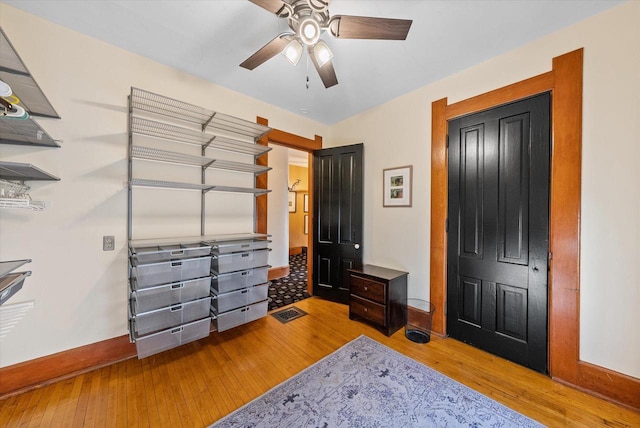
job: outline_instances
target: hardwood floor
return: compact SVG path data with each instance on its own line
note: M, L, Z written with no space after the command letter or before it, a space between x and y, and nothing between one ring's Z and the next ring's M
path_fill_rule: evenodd
M548 426L595 426L640 427L640 414L557 383L544 376L451 339L434 339L427 345L416 344L406 339L402 329L389 338L363 323L348 320L348 307L312 297L294 304L309 315L283 325L271 316L223 333L213 333L209 338L142 360L132 359L18 395L0 401L0 427L94 426L143 427L204 427L297 373L361 334L366 335Z

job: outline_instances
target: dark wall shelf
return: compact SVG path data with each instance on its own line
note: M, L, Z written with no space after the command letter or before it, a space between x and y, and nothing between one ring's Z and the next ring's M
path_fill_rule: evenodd
M30 164L10 162L4 162L0 161L0 179L18 181L59 181L60 179Z

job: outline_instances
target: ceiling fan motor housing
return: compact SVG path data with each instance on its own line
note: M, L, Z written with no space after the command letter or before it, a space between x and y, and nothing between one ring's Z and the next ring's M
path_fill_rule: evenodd
M310 46L315 44L319 39L321 31L326 28L329 22L329 14L327 10L328 2L324 2L320 0L295 0L291 5L293 12L288 18L288 22L290 27L305 45ZM315 4L322 5L321 10L316 9Z

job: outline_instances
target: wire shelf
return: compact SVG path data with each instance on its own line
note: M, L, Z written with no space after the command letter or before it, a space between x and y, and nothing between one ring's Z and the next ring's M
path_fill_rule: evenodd
M258 175L268 171L271 167L209 158L181 153L140 146L132 146L132 154L133 158L162 162L183 164L185 165L198 166L216 169L221 169L240 172L251 173Z
M170 117L188 122L195 123L201 126L203 131L210 129L218 130L244 136L249 137L255 140L261 137L271 130L271 128L232 116L205 109L201 107L132 87L131 90L131 106L135 109Z
M4 276L14 270L32 261L31 259L21 259L23 260L0 261L0 277Z
M30 199L27 195L26 197L14 198L0 198L0 208L17 209L25 209L35 211L43 211L46 207L45 202L41 201L34 201Z
M23 163L7 162L0 161L0 179L22 181L32 180L45 181L59 181L60 179L30 164Z
M13 92L20 100L23 107L32 115L56 118L60 118L59 116L31 74L2 29L0 27L0 78L11 87Z
M151 187L171 189L198 190L202 191L206 191L210 190L215 186L209 185L190 183L177 182L157 180L141 179L131 179L131 186Z
M6 118L0 118L0 143L32 146L55 147L60 147L57 141L52 138L33 118L24 119Z
M178 126L134 116L132 117L131 130L134 134L142 135L183 143L190 144L250 155L259 156L271 150L270 147L255 144L217 135L205 133L199 131Z
M270 192L270 190L266 189L245 188L241 187L221 186L206 184L200 184L177 182L157 180L141 179L131 179L131 186L153 187L158 188L192 190L198 190L206 192L211 191L241 193L245 193L257 195L265 194Z

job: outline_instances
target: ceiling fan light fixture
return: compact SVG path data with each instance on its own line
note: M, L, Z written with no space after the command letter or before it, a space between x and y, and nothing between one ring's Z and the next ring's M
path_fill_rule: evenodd
M334 55L328 46L325 42L321 40L314 46L313 50L313 54L318 65L318 67L322 67L326 64L333 59Z
M311 18L307 18L300 23L299 30L299 36L303 43L309 46L313 45L319 40L321 29L319 23L315 19Z
M296 39L292 39L285 48L282 53L285 57L292 65L296 66L300 59L302 55L303 51L303 47L301 43Z

